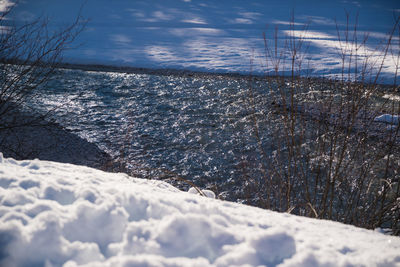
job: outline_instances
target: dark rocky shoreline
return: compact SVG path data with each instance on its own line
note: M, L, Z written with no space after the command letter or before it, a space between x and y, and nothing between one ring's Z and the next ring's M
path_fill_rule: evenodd
M107 166L111 166L112 159L110 155L103 151L95 144L91 143L75 134L71 131L54 122L49 121L32 114L18 110L14 110L9 119L19 123L17 125L0 130L0 151L6 157L11 157L18 160L36 159L53 161L81 165L107 170Z

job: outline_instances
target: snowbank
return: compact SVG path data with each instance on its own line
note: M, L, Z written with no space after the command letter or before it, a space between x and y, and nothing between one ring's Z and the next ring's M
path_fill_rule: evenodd
M78 265L95 266L200 266L255 266L259 265L276 266L317 266L324 265L343 266L362 265L371 266L380 265L389 266L400 265L400 238L333 222L310 219L207 198L181 191L163 182L132 178L124 174L113 174L86 167L45 161L19 161L4 158L0 152L0 266L74 266Z

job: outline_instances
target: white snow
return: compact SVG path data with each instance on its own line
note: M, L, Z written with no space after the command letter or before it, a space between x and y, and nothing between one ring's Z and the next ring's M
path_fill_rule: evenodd
M282 213L278 213L183 192L163 182L132 178L124 174L108 173L86 167L38 160L18 161L0 155L0 266L202 266L400 266L400 238L334 222L305 218Z
M216 197L214 192L210 190L206 190L204 189L202 190L197 188L197 189L193 187L191 187L188 191L188 193L193 194L202 195L206 197L215 199Z
M0 12L3 12L7 10L12 6L14 5L14 2L12 2L9 0L0 0Z
M263 32L267 33L267 40L273 45L275 24L279 27L278 36L280 40L278 44L282 49L288 36L304 37L307 49L303 69L315 76L337 77L343 71L339 48L343 49L347 56L354 55L353 46L345 43L343 33L340 42L336 29L336 22L340 30L344 30L346 22L345 9L350 15L350 38L354 38L353 31L358 12L357 45L361 43L365 35L369 35L366 47L362 46L356 51L362 62L369 55L369 63L379 67L384 55L381 42L392 28L395 15L400 13L400 1L377 1L373 0L355 1L332 0L328 1L302 0L274 0L264 1L220 0L216 1L200 0L154 0L150 1L144 0L127 1L121 0L72 0L66 1L37 0L33 1L20 1L13 13L15 20L19 22L42 15L49 16L50 26L58 28L73 21L82 6L82 16L90 20L85 31L81 33L75 44L79 49L68 50L65 56L65 61L77 63L105 64L157 68L170 68L218 72L262 73L274 70L272 65L265 62ZM396 33L393 39L394 46L382 64L382 81L393 82L398 64L396 55L399 39ZM290 29L292 11L294 11L295 29ZM309 22L308 34L299 34ZM282 62L282 68L291 69Z

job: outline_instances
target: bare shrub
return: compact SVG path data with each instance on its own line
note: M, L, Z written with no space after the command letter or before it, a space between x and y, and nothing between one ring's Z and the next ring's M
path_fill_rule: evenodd
M351 24L349 14L345 14L347 23L343 30L337 25L338 54L341 64L341 72L336 79L311 78L303 67L306 63L307 41L304 37L307 32L307 25L301 29L302 35L290 34L284 41L284 47L279 46L277 27L273 33L272 45L264 33L266 64L275 71L267 75L267 84L271 98L271 104L265 112L266 107L258 104L255 99L250 81L247 105L253 114L250 121L253 128L253 134L258 144L261 177L252 179L253 197L257 195L257 205L274 210L323 219L329 219L371 229L385 228L395 235L400 235L400 176L399 123L395 121L400 113L400 102L381 97L385 94L398 95L398 88L396 82L397 70L399 66L399 41L394 42L393 38L399 33L399 16L395 20L394 26L381 48L381 56L377 59L366 53L368 36L359 37L357 15ZM391 57L397 63L393 86L378 84L384 61ZM261 137L261 121L269 122L268 128L271 133L271 148ZM383 123L377 121L377 117L385 112L388 118L394 118L392 122ZM292 15L289 33L294 33L296 24Z
M14 23L12 19L13 6L0 14L0 130L1 138L0 143L3 148L7 146L6 139L10 139L10 136L15 136L16 143L26 142L23 140L19 140L19 131L24 127L42 127L54 123L48 118L51 111L45 114L38 114L32 107L28 105L27 98L36 98L35 91L36 89L50 80L59 63L62 59L62 53L69 48L77 36L84 28L86 23L79 14L73 23L62 28L56 29L49 28L49 19L45 17L40 17L32 21L29 21L22 24ZM28 156L36 151L30 151L19 155L23 158ZM14 151L16 155L24 150ZM13 149L19 149L15 145Z

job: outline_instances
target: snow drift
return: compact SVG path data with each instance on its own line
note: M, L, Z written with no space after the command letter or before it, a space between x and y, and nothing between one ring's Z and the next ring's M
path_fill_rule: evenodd
M400 266L400 238L333 222L312 219L274 212L238 204L203 197L181 191L163 182L132 178L124 174L108 173L86 167L38 160L22 161L4 158L0 152L0 266L75 266L79 265L94 266L168 266L295 266Z

